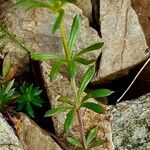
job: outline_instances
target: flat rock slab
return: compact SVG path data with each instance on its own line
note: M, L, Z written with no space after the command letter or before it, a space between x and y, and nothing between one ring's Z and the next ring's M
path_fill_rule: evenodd
M23 150L23 148L20 141L19 140L15 134L13 130L3 117L0 113L0 150Z
M16 127L17 133L23 145L23 149L26 150L62 150L57 144L50 136L50 135L41 129L30 119L25 114L21 113L19 119L15 119L16 123Z
M98 114L94 112L87 109L81 109L82 119L84 123L85 129L86 132L90 130L92 127L97 126L98 128L98 137L106 141L106 143L102 146L93 149L96 150L113 150L113 145L111 136L111 132L110 123L108 117L108 113L107 111L108 107L104 106L104 107L106 110L104 114ZM60 97L61 96L67 96L73 99L74 98L74 94L69 81L66 78L59 74L57 79L51 83L49 77L49 72L51 68L46 62L42 62L41 65L41 70L43 78L43 79L51 105L56 107L57 106L61 104L62 105L58 100ZM72 130L66 133L64 133L63 129L63 125L65 120L66 112L62 113L53 117L54 126L57 134L60 138L61 140L62 138L67 145L65 138L72 135L75 137L80 138L79 133L79 126L77 122L78 121L76 121ZM68 147L71 150L72 148L69 144ZM91 101L96 101L93 99L91 99Z
M38 52L49 53L57 53L61 55L63 52L63 48L61 38L59 32L55 33L57 34L52 34L51 30L53 25L55 21L55 17L49 10L45 9L38 9L29 11L25 11L21 8L18 8L14 10L9 10L10 5L9 3L8 8L8 9L4 16L3 15L4 21L7 25L10 31L19 37L20 37L25 40L28 46L28 47L32 47L34 51ZM72 24L74 16L78 14L79 15L81 20L81 24L80 31L78 35L76 45L75 43L74 51L79 51L79 50L97 42L103 41L99 38L99 37L96 31L89 26L89 23L87 18L82 15L82 11L79 8L72 4L68 4L65 8L65 14L66 16L64 20L65 24L65 29L67 33L67 34L69 38L70 31ZM22 61L24 61L28 58L25 52L24 53L24 54L21 53L22 51L20 47L15 43L10 41L8 41L5 47L5 51L13 52L22 58L15 57L17 58L14 57L14 61L20 65L22 64ZM84 72L87 70L87 66L80 65L77 80L79 81ZM99 55L101 51L101 50L93 52L92 52L87 55L88 58L96 60ZM25 62L28 63L29 59ZM21 66L24 66L24 62L23 65ZM66 75L66 73L63 74Z
M137 15L137 12L133 9L131 4L131 0L101 0L100 3L100 15L101 29L102 37L104 41L104 46L102 51L102 55L99 67L99 72L97 77L94 82L101 82L103 81L108 82L112 80L122 76L128 73L128 71L136 65L145 60L148 58L149 54L144 51L148 48L148 44L145 37L144 32L139 21L139 19Z
M133 100L121 102L121 103L117 105L117 109L114 109L112 113L113 117L112 123L112 127L113 141L115 146L115 150L149 150L150 148L150 140L149 142L150 136L150 94L146 94L148 95L145 95Z

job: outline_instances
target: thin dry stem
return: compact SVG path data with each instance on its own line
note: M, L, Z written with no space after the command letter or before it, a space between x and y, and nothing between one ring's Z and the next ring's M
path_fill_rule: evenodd
M87 150L88 146L87 148L87 144L85 134L83 123L81 116L80 110L77 110L77 114L79 125L80 130L80 134L82 141L82 142L84 146L85 150Z
M150 61L150 57L144 64L135 77L128 87L125 91L120 97L117 101L117 103L120 102L120 101L129 90L134 83L135 81L143 70Z

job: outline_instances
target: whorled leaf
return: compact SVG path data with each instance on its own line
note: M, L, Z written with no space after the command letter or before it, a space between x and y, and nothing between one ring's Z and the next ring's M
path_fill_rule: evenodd
M64 11L65 10L61 9L57 18L53 26L52 33L53 33L57 32L55 31L59 29L61 24L63 20L64 15Z
M67 140L69 143L77 147L81 147L82 148L83 147L81 143L79 141L72 137L68 137Z
M51 4L52 3L46 2L42 2L35 0L19 0L17 3L12 6L12 8L17 8L19 6L27 10L31 9L42 8L47 8L53 10L53 8Z
M61 63L56 63L52 65L52 69L51 69L50 73L49 77L50 75L50 80L52 81L56 79L59 72L61 68Z
M84 76L82 80L81 84L78 91L78 96L80 96L84 91L86 87L90 81L93 77L95 73L95 67L93 66L91 66L87 71Z
M31 57L32 59L37 60L50 60L56 62L65 62L65 56L61 55L51 54L47 54L40 53L36 54L32 54Z
M100 139L99 140L93 141L91 145L90 144L90 148L92 148L105 144L105 141Z
M81 107L84 107L89 109L97 113L104 113L105 109L99 104L98 104L91 102L86 102L82 104Z
M69 39L68 44L69 49L72 50L73 46L74 46L77 35L79 31L80 24L80 20L78 15L77 14L74 18L72 25L72 26Z
M63 102L72 106L75 106L75 104L71 101L69 97L65 96L61 96L59 100L59 101Z
M51 109L46 112L45 117L48 117L56 115L59 113L64 112L66 108L61 106L57 106L59 107L55 107Z
M97 128L95 127L91 129L88 133L86 137L86 140L88 146L93 140L96 136L97 130Z
M74 78L75 77L77 73L77 69L76 62L73 60L72 60L68 62L68 70L70 78Z
M98 42L100 43L96 43L92 45L91 45L88 47L80 51L77 55L82 55L91 51L99 50L103 45L105 43L102 43Z
M94 63L96 61L94 60L89 60L85 58L81 57L77 57L76 56L75 61L80 63L84 65L88 65Z
M82 102L84 102L90 98L99 98L106 97L112 94L114 91L112 91L108 89L97 89L99 90L95 90L86 95L82 100Z
M30 103L27 103L26 107L26 111L30 116L34 118L34 112L32 107Z
M65 132L71 129L72 128L75 116L75 111L72 109L71 111L67 113L66 118L64 125L64 130Z
M13 80L9 82L4 91L4 94L7 94L14 84L14 80L15 82L14 78Z

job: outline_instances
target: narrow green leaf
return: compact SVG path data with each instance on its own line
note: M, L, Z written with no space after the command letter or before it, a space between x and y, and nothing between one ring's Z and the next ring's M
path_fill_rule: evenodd
M68 98L70 97L65 96L61 96L59 100L60 101L68 104L74 106L75 104Z
M41 99L39 98L35 98L30 102L36 106L41 107L43 106L41 105L45 102Z
M50 60L56 62L62 62L60 61L64 62L65 61L65 57L63 56L58 55L54 54L44 54L40 53L42 54L39 53L37 54L32 54L31 57L32 59L37 60Z
M52 69L51 69L50 73L49 77L50 75L50 80L52 81L56 79L59 72L61 68L61 64L60 63L56 63L52 65Z
M73 78L75 77L77 73L77 69L76 62L72 60L68 62L68 67L69 75L72 79Z
M63 19L64 15L64 11L65 10L61 9L57 18L53 27L52 32L53 33L55 33L57 29L59 29Z
M66 119L64 125L64 130L65 132L71 129L73 125L75 115L75 111L73 110L71 110L68 114L67 112Z
M70 3L74 3L78 0L65 0Z
M88 94L83 98L82 102L84 102L90 98L98 98L105 97L110 95L115 91L112 91L108 89L97 89L99 90L95 90Z
M6 87L4 91L4 94L7 94L10 90L14 84L15 79L14 81L14 79L10 81Z
M65 108L61 106L57 106L59 107L55 107L46 112L45 117L48 117L56 115L59 113L64 112L66 108Z
M9 72L11 67L11 59L9 54L7 54L4 59L3 64L2 73L2 77L5 78Z
M87 103L83 103L81 106L81 107L85 107L91 110L92 110L97 113L104 113L104 108L99 104L98 104L91 102L86 102Z
M96 43L92 45L91 45L88 47L80 51L77 55L82 55L91 51L98 50L102 47L104 43L99 43L101 42L97 43Z
M100 139L96 141L95 141L91 144L90 148L93 148L104 144L105 142L106 141Z
M95 72L95 67L93 66L91 66L87 71L84 76L82 80L81 84L78 91L78 95L80 96L83 92L90 81L93 77Z
M84 65L88 65L95 62L95 60L89 60L85 58L80 57L76 57L78 58L75 58L75 61L80 63Z
M0 38L0 43L4 42L6 38L6 35L1 35Z
M74 18L72 26L70 35L68 45L68 46L71 51L73 47L77 36L78 31L79 33L80 21L79 16L76 15Z
M89 145L93 140L96 136L97 130L97 128L95 127L91 129L87 135L86 142L87 140L87 145Z
M81 143L79 141L72 137L68 137L67 140L69 143L75 146L83 148L81 147L83 147Z
M17 8L19 6L26 9L26 10L40 8L47 8L53 10L53 9L50 3L45 2L41 2L34 0L19 0L17 3L12 6L12 8Z
M26 110L29 115L34 118L34 113L32 107L30 103L27 103Z

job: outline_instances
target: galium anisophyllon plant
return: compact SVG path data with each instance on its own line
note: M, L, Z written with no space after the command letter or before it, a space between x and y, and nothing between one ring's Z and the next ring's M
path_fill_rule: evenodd
M82 107L89 109L97 113L104 113L104 107L99 104L95 102L90 102L90 98L96 98L109 96L113 92L107 89L100 89L93 91L89 93L83 97L83 94L88 84L95 74L95 70L94 61L86 58L86 54L90 52L95 50L99 50L103 45L103 43L96 43L89 46L83 49L78 52L74 51L74 47L79 30L80 26L80 19L78 15L74 17L69 38L67 35L65 30L64 21L64 14L65 16L64 5L67 3L74 3L76 0L48 0L44 2L39 1L35 0L19 0L14 7L21 6L27 9L43 8L47 8L51 11L56 15L56 20L54 24L52 29L52 33L54 33L59 29L63 45L64 51L64 55L56 54L41 54L43 53L32 54L32 51L29 49L19 40L4 29L3 30L9 37L16 42L23 48L31 53L31 58L35 60L50 60L54 63L50 72L50 77L51 81L55 80L61 68L61 66L65 65L68 71L70 79L71 86L73 90L75 97L73 98L67 97L62 95L59 100L65 105L56 106L46 112L45 116L47 117L55 115L62 112L67 112L65 121L64 126L64 131L66 132L72 128L77 115L77 117L80 129L80 133L81 139L79 140L72 137L67 138L68 142L75 146L80 148L89 149L93 147L98 146L105 142L100 139L96 138L97 131L97 127L93 127L88 133L87 135L85 134L84 127L82 120L82 117L80 111ZM78 63L89 66L89 67L84 75L79 88L77 88L75 78L77 74L77 65ZM27 92L31 92L30 86ZM33 115L32 111L30 111L30 115Z

